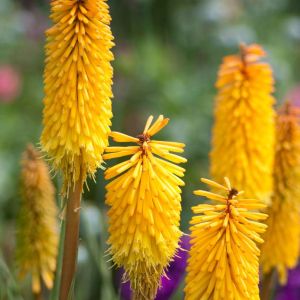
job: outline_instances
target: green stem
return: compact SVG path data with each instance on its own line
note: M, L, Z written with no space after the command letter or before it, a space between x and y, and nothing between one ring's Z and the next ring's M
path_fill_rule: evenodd
M271 298L274 281L274 270L271 271L263 277L261 290L260 295L260 299L263 300L270 300Z
M42 299L42 295L41 291L37 293L34 293L34 300L42 300L43 298Z
M60 236L59 247L57 261L56 275L55 276L54 286L51 293L50 300L57 300L59 297L59 292L61 277L62 270L63 252L63 243L65 236L65 221L63 218L61 222Z
M70 299L71 295L71 290L76 270L76 266L78 249L79 234L80 214L80 210L82 187L82 182L80 178L76 183L69 196L66 209L66 226L64 242L63 260L62 267L62 271L60 291L60 300L66 300Z

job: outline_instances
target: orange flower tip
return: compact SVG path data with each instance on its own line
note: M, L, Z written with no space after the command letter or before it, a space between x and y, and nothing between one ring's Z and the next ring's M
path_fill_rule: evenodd
M241 56L245 58L246 57L248 56L249 60L251 58L256 60L258 56L259 57L264 57L266 56L266 52L264 50L260 45L256 44L254 44L248 45L244 43L240 43L240 50ZM254 56L253 58L250 56Z

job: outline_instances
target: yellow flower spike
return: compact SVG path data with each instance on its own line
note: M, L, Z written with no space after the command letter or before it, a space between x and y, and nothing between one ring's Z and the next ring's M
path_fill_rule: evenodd
M265 56L264 50L258 45L241 46L241 54L225 57L219 71L216 86L219 92L216 100L215 113L215 124L213 130L211 158L211 175L214 180L219 182L226 176L230 178L233 185L243 187L246 192L245 197L253 197L265 203L269 202L272 190L272 172L274 155L275 125L275 114L273 109L274 99L272 95L274 82L271 68L267 63L261 62L261 58Z
M43 120L44 128L41 138L42 147L53 160L54 169L63 170L64 178L64 193L68 191L77 181L85 182L87 175L93 176L96 170L103 162L102 155L108 143L112 114L111 107L112 90L111 90L113 71L110 63L113 59L113 55L110 50L113 45L113 37L109 26L110 22L109 8L105 0L52 0L51 5L52 11L51 18L55 25L46 32L47 37L46 52L46 65L44 75L45 92Z
M192 208L193 212L198 215L192 217L190 230L191 232L191 248L188 261L185 294L185 300L243 300L247 299L254 300L259 300L259 291L258 287L259 279L259 265L258 256L260 252L255 242L262 243L262 241L259 234L265 231L266 225L259 221L266 219L267 215L256 211L257 209L266 207L260 201L251 199L243 199L235 188L232 188L229 179L225 177L225 186L221 185L213 181L206 179L200 179L206 184L213 187L222 193L219 195L204 191L199 190L194 192L196 195L200 195L212 200L212 204L200 204Z
M103 157L107 159L126 156L131 156L127 160L107 169L105 173L105 179L113 179L106 187L106 204L110 206L108 214L109 220L109 240L110 250L114 263L119 267L124 267L126 274L126 278L130 280L135 299L142 300L151 300L155 298L162 274L176 253L179 240L182 234L179 228L181 205L181 188L185 183L178 177L183 177L185 170L175 164L187 162L185 158L171 153L182 153L185 145L181 143L152 140L153 135L160 131L170 121L161 115L152 125L153 117L148 118L144 131L135 138L116 132L111 133L112 138L118 142L133 142L138 146L108 147Z
M30 273L32 277L32 289L35 294L39 294L41 290L41 281L42 279L48 289L52 289L55 269L56 267L56 258L58 245L57 210L55 202L55 191L49 175L49 171L47 166L40 156L41 154L30 144L24 153L22 158L21 187L21 204L17 228L17 237L16 258L17 264L21 278Z
M300 192L300 130L300 110L286 103L277 116L277 134L276 151L274 169L274 193L272 199L272 206L267 209L270 216L267 222L268 227L264 238L265 242L262 246L261 262L264 273L268 273L274 269L278 271L281 284L285 284L287 279L287 270L295 267L298 261L300 242L300 220L299 216Z

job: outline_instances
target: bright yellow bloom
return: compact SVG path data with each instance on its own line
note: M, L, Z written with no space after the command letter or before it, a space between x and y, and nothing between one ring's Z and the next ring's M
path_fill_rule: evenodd
M242 46L240 54L225 57L220 68L216 85L219 91L216 101L215 113L215 124L213 130L211 161L211 174L214 180L220 181L225 177L229 178L234 186L242 186L246 192L245 197L255 198L268 204L272 190L272 173L274 152L275 126L273 105L275 99L271 96L274 82L271 69L269 65L260 61L265 55L264 51L259 45Z
M112 114L111 107L112 90L111 90L113 70L110 63L113 59L113 55L110 50L113 45L111 31L109 26L110 22L109 8L105 0L51 0L52 12L51 16L54 26L47 31L46 58L46 65L44 75L45 92L44 105L44 128L41 138L43 148L53 160L54 168L63 171L65 192L74 183L79 180L85 181L87 175L93 175L102 162L102 155L108 143Z
M268 228L264 238L265 242L262 246L262 252L261 261L264 273L268 273L274 268L278 271L280 282L285 285L287 278L287 270L296 266L298 260L300 241L300 214L299 210L300 198L300 141L299 110L292 107L287 103L279 113L277 119L277 138L274 171L274 193L272 199L272 205L268 210L269 218L267 221Z
M21 184L21 205L19 215L17 230L17 239L16 258L21 278L30 273L32 277L32 289L34 293L39 293L41 289L41 278L50 290L53 284L53 279L56 266L56 260L58 243L57 218L57 210L55 202L55 191L49 175L49 171L47 166L40 156L42 155L31 145L29 145L23 155L22 161Z
M153 136L165 126L170 121L161 115L151 126L153 116L148 117L143 133L136 137L132 137L118 132L112 132L111 135L115 142L135 143L136 146L108 147L103 159L109 159L130 156L132 157L108 169L105 173L105 179L115 178L106 187L107 191L106 202L110 207L108 214L109 218L109 230L110 236L108 241L114 263L118 266L123 266L131 283L131 287L135 294L135 299L154 299L159 285L160 277L169 263L176 253L181 232L179 228L181 205L181 188L185 184L179 177L184 176L185 170L175 164L186 162L186 159L170 152L182 153L185 144L174 142L152 140Z
M260 233L265 231L266 225L259 222L267 217L267 215L256 211L266 206L259 201L252 199L244 199L240 198L240 194L242 193L231 187L229 180L225 178L226 186L221 185L207 179L200 179L205 183L216 189L221 190L222 194L215 194L210 192L198 190L193 194L213 200L213 204L201 204L192 208L193 212L198 215L193 217L191 221L191 246L190 255L188 261L186 283L185 291L186 295L185 300L217 300L221 299L228 300L239 300L252 299L259 300L259 294L258 286L259 278L259 267L258 256L260 252L255 242L262 243Z

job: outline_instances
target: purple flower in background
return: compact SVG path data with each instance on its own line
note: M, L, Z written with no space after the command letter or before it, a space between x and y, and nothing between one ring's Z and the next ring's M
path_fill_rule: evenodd
M288 281L286 285L282 287L278 287L276 293L276 300L299 300L300 298L300 265L298 265L298 267L294 269L289 271L288 277Z
M17 96L19 95L20 91L21 83L21 79L19 74L12 66L8 65L0 65L0 102L10 102L14 101Z
M161 287L158 292L155 300L168 300L176 289L183 278L186 266L188 254L189 246L190 248L189 241L190 240L189 236L182 236L180 244L181 249L179 249L178 254L170 264L169 268L167 269L166 276L161 277ZM121 285L120 293L123 300L130 300L131 293L130 288L130 283L128 282L122 284L121 279L123 274L123 270L120 270L117 275L118 285Z

